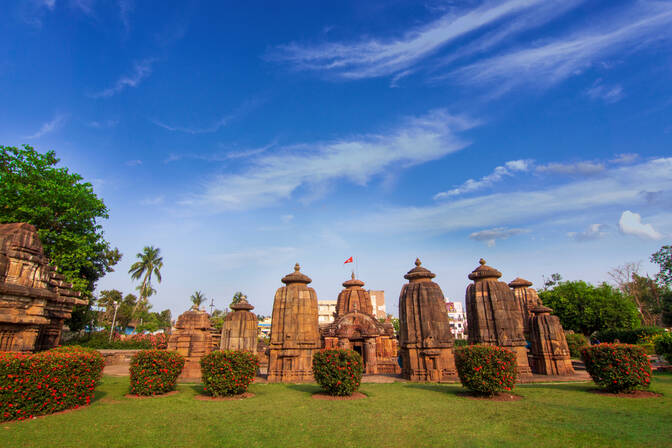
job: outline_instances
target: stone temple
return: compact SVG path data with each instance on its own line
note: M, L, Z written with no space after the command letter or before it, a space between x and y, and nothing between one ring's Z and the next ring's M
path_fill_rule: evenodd
M397 360L397 342L394 336L394 329L390 322L382 323L375 317L371 298L369 292L363 289L364 282L355 278L354 271L351 279L343 283L344 288L338 296L333 322L321 330L325 349L335 348L350 349L358 352L362 356L365 374L399 374L400 370Z
M531 309L533 316L530 320L530 334L532 358L532 369L534 373L546 375L570 375L574 374L570 354L565 335L558 316L551 315L551 309L542 305L539 305Z
M475 343L503 346L516 354L518 376L526 376L531 374L527 353L524 331L523 315L516 301L514 293L507 284L497 280L503 275L499 271L486 265L485 260L481 259L480 265L467 277L475 282L469 285L466 292L466 301L469 341Z
M524 333L527 337L530 331L529 324L533 314L531 310L535 307L542 304L540 299L535 289L530 288L533 283L529 281L518 277L508 284L513 290L516 303L523 317Z
M400 352L402 359L402 376L412 381L453 381L457 379L453 348L454 344L454 337L451 332L449 318L445 308L445 298L438 284L431 281L436 275L422 266L418 258L415 263L416 267L411 270L403 277L410 282L402 286L399 301L400 332L399 336Z
M276 291L273 308L269 352L268 382L304 382L313 380L312 367L312 356L321 346L318 319L318 310L317 295L313 288L306 286L313 281L300 272L300 267L297 262L293 273L287 275L280 280L286 285Z
M220 345L220 350L238 350L256 353L257 349L257 316L250 311L255 308L244 299L230 306L233 311L225 316L222 327Z
M194 307L178 317L175 328L169 338L167 348L169 350L176 351L185 357L185 365L179 378L183 380L201 379L201 371L200 362L201 358L210 353L213 349L212 330L209 316L206 312Z
M22 352L49 349L59 345L64 321L70 318L74 305L86 305L89 301L82 298L80 293L72 290L72 285L50 265L44 254L43 248L35 227L26 223L0 224L0 350Z

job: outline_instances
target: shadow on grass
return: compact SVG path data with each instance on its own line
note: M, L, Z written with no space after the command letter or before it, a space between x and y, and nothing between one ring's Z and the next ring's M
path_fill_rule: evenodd
M95 390L93 400L90 402L94 403L101 400L103 398L108 395L108 393L104 391L99 390Z
M204 385L202 384L191 384L185 387L187 388L185 389L192 390L196 395L200 394L205 395L204 389Z
M596 388L595 384L591 382L584 383L540 383L518 384L517 383L516 388L527 389L525 388L530 388L549 389L559 391L584 392Z
M464 389L460 387L452 387L449 385L445 385L434 383L404 383L403 387L407 388L424 390L429 391L438 392L444 394L456 395Z
M306 393L312 396L312 394L317 393L321 391L321 389L318 385L310 384L289 384L286 386L290 389Z

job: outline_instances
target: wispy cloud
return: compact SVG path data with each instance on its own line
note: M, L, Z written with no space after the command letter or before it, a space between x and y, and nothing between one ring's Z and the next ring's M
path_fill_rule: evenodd
M119 78L112 87L96 92L90 95L93 98L108 98L117 94L129 87L136 87L146 78L152 73L152 67L156 60L155 58L148 58L136 63L135 63L132 71L130 75L125 75Z
M639 155L636 153L622 153L620 154L616 154L614 158L610 160L611 163L622 164L628 164L632 163L638 159Z
M66 115L56 115L52 120L43 124L34 134L23 137L29 139L37 139L62 127L67 120L68 116Z
M607 58L616 54L623 55L641 48L654 41L672 38L667 31L672 23L672 4L663 2L638 2L635 7L628 9L620 8L618 18L610 21L600 29L581 32L571 36L562 37L531 48L515 50L475 62L452 72L455 78L465 83L471 84L492 85L498 93L502 93L516 86L522 85L548 87L582 71L603 58Z
M585 161L569 163L549 163L545 165L540 165L535 167L535 171L541 173L546 173L566 175L582 175L584 176L597 174L602 172L606 169L604 163Z
M512 14L546 2L538 0L509 0L502 2L489 2L478 8L445 14L437 20L426 25L406 32L399 38L363 40L355 43L327 43L320 45L307 46L296 43L292 43L278 47L275 51L267 55L267 59L289 63L299 70L311 70L331 72L340 77L353 79L393 75L405 71L421 60L433 54L449 43L476 30L494 23Z
M598 79L590 88L586 90L586 95L593 100L601 100L608 104L620 101L624 96L623 89L621 85L616 84L611 86L603 84L601 79Z
M170 163L185 159L201 160L211 162L222 162L230 160L246 158L261 154L265 152L276 144L272 143L262 147L235 151L223 152L219 152L210 154L204 153L171 153L164 161L164 163Z
M506 165L496 167L492 173L478 180L470 179L468 180L458 187L444 192L437 193L434 197L435 200L440 199L475 191L491 186L500 181L505 177L514 175L514 173L528 171L532 161L528 160L515 160L504 163Z
M136 159L134 160L129 160L125 162L125 165L130 167L139 166L143 164L142 160Z
M119 120L115 120L109 119L108 120L98 121L92 121L88 123L88 127L89 126L95 129L105 129L112 128L117 126L119 122Z
M496 243L496 240L508 239L509 237L529 232L529 230L520 228L511 228L500 227L496 228L474 232L469 235L469 238L478 241L485 241L488 247L494 247Z
M139 203L142 205L150 206L154 206L163 204L165 200L165 196L164 195L160 195L158 196L145 198Z
M637 236L643 238L657 240L662 238L662 234L655 230L651 224L644 224L640 215L629 210L625 210L622 214L619 220L619 229L624 234Z
M576 241L581 242L596 240L602 238L607 234L606 230L607 226L604 224L591 224L587 229L581 232L568 232L567 235L570 238Z
M392 166L399 168L407 167L438 159L452 152L458 151L469 144L457 134L478 125L477 121L466 117L451 115L444 110L436 110L424 116L409 118L396 128L382 134L368 134L340 140L283 147L273 153L252 159L248 167L241 172L223 174L204 185L204 192L185 199L182 203L213 212L232 209L245 209L276 205L279 201L290 197L302 186L309 196L315 191L321 191L333 181L344 180L359 185L365 185L375 176Z
M118 0L119 13L120 19L124 28L126 34L130 33L130 15L134 8L134 4L133 0Z

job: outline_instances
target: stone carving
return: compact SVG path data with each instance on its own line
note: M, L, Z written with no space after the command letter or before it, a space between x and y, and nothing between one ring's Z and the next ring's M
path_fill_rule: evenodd
M268 375L268 382L298 382L313 381L312 368L312 357L315 351L320 348L320 337L318 319L318 309L317 296L313 288L306 286L313 281L300 272L300 267L297 262L293 273L287 275L280 280L286 285L276 291L272 315Z
M508 284L513 290L517 305L523 317L524 333L527 336L530 332L530 320L533 315L531 309L542 304L535 289L529 288L533 284L527 280L518 277Z
M400 370L397 360L397 344L391 322L384 324L378 321L374 316L371 298L368 291L363 289L364 282L355 278L354 272L351 279L343 283L345 289L339 294L334 315L334 321L322 330L324 345L327 349L336 348L351 349L357 351L362 357L366 374L398 374Z
M72 285L65 281L64 276L56 272L56 268L49 265L35 227L26 223L0 224L0 351L30 351L50 349L59 344L64 321L70 318L74 305L85 305L89 301L82 298L80 293L72 290Z
M167 349L176 351L185 357L185 365L179 378L183 380L201 379L200 359L208 354L213 350L212 331L209 315L205 312L195 307L193 307L179 316L174 329L171 334L168 341Z
M533 316L530 320L530 329L532 360L532 368L534 373L546 375L570 375L574 374L569 350L564 332L558 317L550 314L553 309L540 305L531 309Z
M466 301L469 342L502 346L513 351L517 358L517 368L519 376L527 376L531 374L528 360L524 330L523 317L513 292L506 283L497 280L503 275L497 270L486 265L485 260L481 259L480 264L468 277L475 282L469 285L466 292Z
M420 265L420 260L416 258L415 267L403 277L410 281L402 287L399 300L400 334L400 352L402 359L402 376L412 381L452 381L457 379L453 348L454 344L454 337L451 332L449 318L445 310L445 298L438 284L431 281L436 275Z
M257 343L257 318L255 314L250 311L255 308L244 298L239 302L231 305L232 312L226 315L223 321L220 346L221 350L241 350L256 353Z

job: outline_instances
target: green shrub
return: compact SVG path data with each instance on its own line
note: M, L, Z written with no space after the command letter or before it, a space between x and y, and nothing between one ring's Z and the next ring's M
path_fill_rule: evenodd
M214 397L235 395L244 393L254 378L259 365L257 357L253 354L245 351L215 351L207 355L201 359L201 369L205 392Z
M607 329L601 330L595 333L595 338L601 343L614 343L617 339L620 343L627 344L636 344L644 342L651 339L654 336L664 333L664 329L657 327L642 327L635 329Z
M114 333L111 342L109 339L109 331L100 331L98 332L94 332L73 338L67 341L66 345L77 345L90 348L99 349L124 349L128 350L133 349L145 349L160 348L158 347L153 347L151 341L145 338L127 339L122 340L120 334Z
M668 332L657 337L654 342L656 354L665 358L668 362L672 364L672 333Z
M650 384L651 366L647 355L642 347L629 344L619 344L604 343L588 347L582 350L581 357L590 376L597 385L612 392L625 392L640 389L648 388Z
M0 352L0 421L20 420L89 404L94 395L95 387L99 383L104 365L104 358L97 352L73 347L66 349L59 349L33 354L25 354L6 352Z
M321 350L313 355L312 368L315 379L325 392L334 396L349 396L357 390L360 385L363 372L363 365L361 356L356 352L352 350L336 349Z
M184 366L185 360L179 353L170 351L158 350L144 350L135 354L132 359L130 365L130 393L137 395L151 395L160 394L175 390L177 379L181 372Z
M469 345L468 342L468 340L464 339L455 339L454 344L455 347L464 347Z
M472 345L455 350L455 356L456 366L460 380L463 386L476 394L490 396L503 391L510 391L514 388L516 379L516 358L514 353L501 347L485 345Z
M577 333L570 333L565 335L568 346L570 353L571 358L580 358L581 354L581 350L585 347L589 345L588 339L583 334Z

